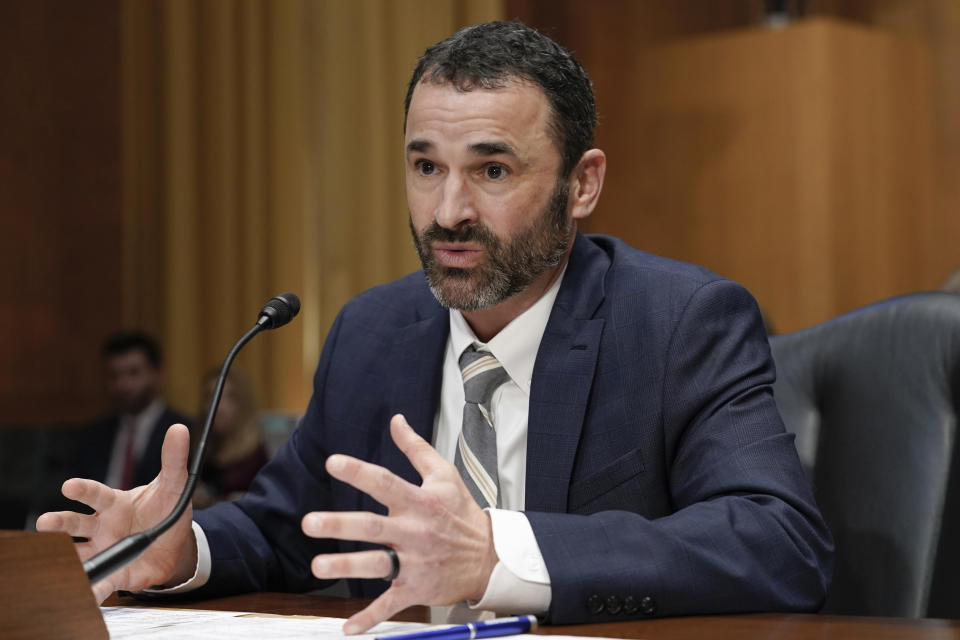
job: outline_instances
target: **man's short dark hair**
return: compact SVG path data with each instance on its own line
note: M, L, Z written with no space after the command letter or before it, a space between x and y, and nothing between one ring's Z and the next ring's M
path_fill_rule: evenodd
M109 336L104 342L101 349L101 355L104 359L137 350L142 351L151 365L155 368L160 368L162 364L162 352L157 341L147 334L140 331L128 330L115 333Z
M535 30L517 22L492 22L464 28L448 38L428 48L420 58L409 83L404 106L405 123L414 89L421 80L439 84L449 84L461 91L501 88L513 79L532 82L543 90L551 107L551 134L562 156L562 176L568 176L584 153L593 146L593 136L597 118L592 85L585 71L568 50Z

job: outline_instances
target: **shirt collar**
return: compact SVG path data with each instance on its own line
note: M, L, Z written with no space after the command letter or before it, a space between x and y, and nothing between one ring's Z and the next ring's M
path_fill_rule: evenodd
M165 403L160 397L156 397L139 414L125 414L122 418L125 424L135 424L139 428L145 428L144 425L151 425L157 421L165 409Z
M450 343L458 361L464 350L472 344L476 344L478 349L489 351L502 365L514 383L529 395L533 370L540 343L566 270L566 266L548 291L529 308L514 319L487 343L480 342L459 310L450 309Z

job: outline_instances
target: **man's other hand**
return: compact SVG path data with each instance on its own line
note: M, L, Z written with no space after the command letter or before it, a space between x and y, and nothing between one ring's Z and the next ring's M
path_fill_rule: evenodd
M79 557L85 561L130 534L142 531L157 524L172 511L186 482L190 440L187 427L173 424L166 433L162 448L162 467L158 476L149 484L126 491L112 489L96 481L77 478L67 480L62 487L63 496L90 506L96 513L89 515L67 511L44 513L37 521L37 531L63 532L88 541L76 544ZM117 589L136 591L165 583L178 584L193 575L196 564L196 546L191 527L192 507L188 506L186 511L173 527L155 541L137 560L102 580L92 587L99 603Z
M389 589L362 611L351 617L343 627L346 634L360 633L412 605L443 605L482 598L491 574L498 560L494 549L489 516L477 504L462 481L456 468L414 432L402 415L395 415L390 422L391 437L422 477L422 486L411 484L384 468L344 455L331 455L325 465L330 475L366 493L389 509L386 516L365 512L312 512L303 517L303 532L313 537L372 542L393 548L398 555L400 570ZM351 553L317 555L310 564L313 574L319 578L383 578L390 575L393 567L389 553L380 550Z

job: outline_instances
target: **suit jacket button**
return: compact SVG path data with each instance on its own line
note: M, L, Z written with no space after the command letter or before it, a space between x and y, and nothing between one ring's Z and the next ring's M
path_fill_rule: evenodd
M639 609L639 604L637 600L634 596L630 595L625 598L623 604L623 610L625 614L632 614L636 613Z
M598 614L603 612L604 607L604 603L602 598L597 594L593 594L587 599L586 604L589 612L593 614Z
M646 615L654 615L657 611L657 606L656 602L653 597L648 596L644 596L640 601L640 610Z
M621 598L615 595L609 595L606 600L606 609L609 614L617 615L622 609L622 602Z

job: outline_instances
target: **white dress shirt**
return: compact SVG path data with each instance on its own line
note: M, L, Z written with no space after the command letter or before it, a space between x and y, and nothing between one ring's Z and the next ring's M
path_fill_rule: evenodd
M436 414L433 446L446 459L453 462L463 416L464 393L459 364L459 356L471 344L492 353L503 366L511 379L496 390L491 400L492 417L497 431L499 490L502 509L489 509L495 549L499 558L482 599L468 604L471 609L494 611L498 613L546 613L551 601L550 578L529 522L522 512L525 505L527 430L531 381L537 352L565 272L537 302L510 323L487 343L480 342L459 311L450 310L450 331L444 358L440 405ZM201 527L194 521L193 526L197 541L198 565L194 577L171 589L155 590L165 593L180 593L198 588L208 581L211 569L211 557L208 543ZM434 611L434 618L441 617L452 621L459 614L450 611L443 613Z
M469 606L499 613L546 613L550 603L550 580L540 550L528 521L521 512L525 506L527 430L531 381L537 352L562 280L563 273L548 291L532 306L512 321L487 343L479 341L461 313L455 310L450 311L450 333L445 353L440 405L435 422L433 445L444 458L453 461L463 418L464 392L458 358L473 343L480 351L488 351L502 364L510 379L496 390L491 399L491 412L497 440L500 509L489 509L493 529L494 545L499 558L483 598Z

